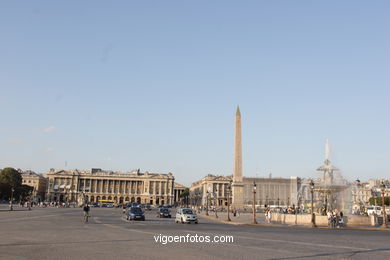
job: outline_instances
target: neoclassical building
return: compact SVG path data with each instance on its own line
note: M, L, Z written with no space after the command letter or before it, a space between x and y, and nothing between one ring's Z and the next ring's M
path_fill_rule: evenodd
M174 185L174 204L179 204L177 203L181 202L181 194L185 191L186 187L183 185L179 183L175 182Z
M165 174L157 173L141 172L138 170L122 173L122 172L105 171L95 168L90 171L74 170L58 170L52 169L45 175L48 179L47 200L51 201L72 202L82 203L84 195L87 201L94 202L101 200L113 200L117 203L135 202L140 203L150 203L151 205L168 204L173 204L174 200L173 191L174 193L174 176L170 173Z
M243 177L242 182L243 194L241 207L250 207L253 203L253 192L254 182L256 185L255 204L258 206L270 205L271 206L290 206L297 203L298 192L298 188L300 184L300 179L296 177L284 178L274 178L270 177L260 178ZM206 206L206 200L209 199L209 205L215 205L219 207L227 206L228 198L232 202L234 198L234 193L232 192L233 176L225 176L209 174L200 180L192 184L190 190L190 197L193 205L201 205Z
M231 184L232 176L214 175L210 174L199 180L193 183L190 188L190 199L192 205L200 206L201 205L206 206L207 202L207 198L209 201L209 205L226 206L229 197L231 202L231 192L229 195Z
M17 170L21 173L22 179L22 184L27 185L33 187L32 199L36 202L40 202L44 200L45 198L46 191L47 187L47 179L40 174L38 174L30 170L24 171L23 171L19 169Z

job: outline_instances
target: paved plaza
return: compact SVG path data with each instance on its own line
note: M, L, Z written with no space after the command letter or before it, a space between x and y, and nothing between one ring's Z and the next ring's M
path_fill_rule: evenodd
M390 259L390 232L385 231L311 229L306 228L230 225L204 218L200 218L200 224L176 224L173 218L158 219L154 210L146 213L146 221L128 222L121 217L121 209L99 208L92 208L92 216L89 223L82 223L82 210L78 208L36 208L30 211L20 210L11 212L7 211L0 211L0 260L27 259L95 259L228 259ZM189 242L164 244L155 241L154 236L165 235L204 236L227 235L233 236L233 243L193 243Z

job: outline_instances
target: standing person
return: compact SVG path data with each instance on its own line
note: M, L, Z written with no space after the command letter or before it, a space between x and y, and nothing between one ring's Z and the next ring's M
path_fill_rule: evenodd
M90 208L88 204L85 204L83 208L84 214L84 222L88 222L88 218L90 217L90 213L88 212L90 212Z
M268 223L271 223L272 219L272 212L270 208L268 211L267 218L268 216Z
M332 228L335 228L336 227L336 223L337 215L336 211L333 211L332 214Z
M339 216L340 216L339 224L342 228L344 225L343 212L341 211L340 210Z
M331 211L328 211L327 214L328 223L328 227L331 227L332 223L332 215Z

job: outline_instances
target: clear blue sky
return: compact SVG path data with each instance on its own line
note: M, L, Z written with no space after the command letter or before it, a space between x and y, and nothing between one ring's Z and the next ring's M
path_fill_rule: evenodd
M274 176L319 176L315 169L323 162L325 139L329 139L333 149L332 160L349 180L389 177L390 145L390 51L390 1L355 1L61 1L5 1L0 4L0 168L10 166L44 173L50 168L68 168L89 169L93 167L117 170L129 170L139 168L153 172L173 172L177 181L187 185L210 173L227 175L232 173L235 106L240 105L242 116L244 176L265 176L271 171Z

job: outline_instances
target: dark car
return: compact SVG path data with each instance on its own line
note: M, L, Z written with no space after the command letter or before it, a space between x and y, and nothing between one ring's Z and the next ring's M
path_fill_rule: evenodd
M139 207L133 207L129 208L126 214L126 219L129 220L140 220L145 221L145 215L141 208Z
M166 217L171 218L171 214L168 208L161 208L158 210L157 217L161 218L165 218Z
M89 204L91 205L89 206L94 207L99 207L98 203L94 202Z

